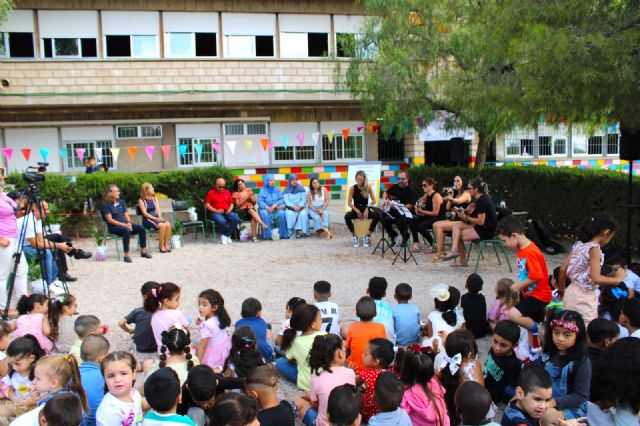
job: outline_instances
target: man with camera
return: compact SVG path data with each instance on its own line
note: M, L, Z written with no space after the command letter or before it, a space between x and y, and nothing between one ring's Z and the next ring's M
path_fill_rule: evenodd
M395 201L401 205L412 214L415 204L419 197L417 193L413 188L409 186L409 177L406 171L402 170L398 173L397 182L384 192L382 199L382 206L391 215L393 219L385 215L379 219L392 240L392 246L399 246L398 234L393 228L393 224L396 224L400 231L402 236L402 246L406 246L409 236L407 229L408 220L391 201Z

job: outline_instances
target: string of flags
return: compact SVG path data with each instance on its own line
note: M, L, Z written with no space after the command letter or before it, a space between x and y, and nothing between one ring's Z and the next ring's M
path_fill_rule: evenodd
M163 157L166 161L175 145L147 145L142 147L132 146L122 148L114 147L109 148L114 162L117 162L122 149L125 149L131 161L135 161L139 148L143 149L148 161L152 161L157 152L156 148L160 148ZM178 152L183 158L190 154L196 155L200 158L210 150L205 150L205 146L210 145L212 150L219 155L221 148L221 142L214 138L211 143L193 143L193 153L189 144L181 144L177 145ZM265 152L273 150L275 146L274 141L267 137L263 137L258 141ZM77 147L72 151L82 163L88 156L87 148ZM228 140L224 142L231 155L235 155L238 144L238 140ZM296 134L296 142L300 148L310 143L303 132ZM2 148L2 154L8 163L13 160L14 148ZM38 151L43 162L47 162L51 153L51 148L39 148ZM381 126L376 122L369 122L366 127L369 133L377 133ZM242 142L246 153L252 153L254 141L249 138ZM26 161L31 161L32 148L20 148L20 152ZM315 132L310 135L312 145L316 147L321 138L321 132ZM287 135L280 136L281 146L288 149L291 145ZM64 160L68 159L69 148L58 148L58 154ZM329 144L333 143L337 131L333 129L326 133ZM342 128L340 132L345 141L351 134L351 128ZM94 155L98 163L102 162L103 150L95 149ZM361 133L365 129L365 125L356 126L357 133Z

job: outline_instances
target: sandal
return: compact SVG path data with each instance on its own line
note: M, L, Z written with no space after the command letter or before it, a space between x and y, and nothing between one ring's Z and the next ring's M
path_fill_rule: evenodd
M331 232L327 231L327 235L325 239L327 240L331 240L333 238L333 234Z
M442 261L444 256L444 254L440 254L436 253L430 257L431 260L435 262Z
M462 263L458 263L455 261L448 266L456 268L460 268L469 267L468 262Z
M453 260L460 256L458 253L452 252L443 257L442 260L446 261Z

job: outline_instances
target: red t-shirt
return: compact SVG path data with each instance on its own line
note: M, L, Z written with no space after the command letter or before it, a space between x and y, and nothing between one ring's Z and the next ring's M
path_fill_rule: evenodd
M362 361L362 356L364 353L368 344L372 339L379 338L387 338L384 325L379 323L367 322L354 322L349 327L346 342L346 348L351 351L348 362L354 362L357 366L356 372L358 372L363 368Z
M364 387L366 388L361 400L361 413L363 422L368 422L371 417L379 413L380 409L374 399L374 391L377 380L380 374L386 371L382 369L364 368L358 373L363 380Z
M232 197L229 191L225 189L221 192L219 192L215 189L208 191L206 199L206 204L209 204L212 208L217 209L221 209L226 211L232 204Z
M533 297L543 302L547 303L551 301L552 295L551 289L548 278L548 272L545 259L539 248L532 242L529 245L518 250L517 256L518 274L518 278L519 282L529 279L535 282L529 286L521 290L521 295L526 298Z

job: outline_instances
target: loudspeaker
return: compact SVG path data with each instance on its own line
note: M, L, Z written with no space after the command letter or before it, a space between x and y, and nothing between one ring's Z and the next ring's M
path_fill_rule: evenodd
M454 163L463 163L467 161L467 147L464 138L457 137L451 139L448 144L450 161Z
M620 145L620 159L627 160L640 160L640 129L629 129L628 127L621 123L620 130L621 134Z

